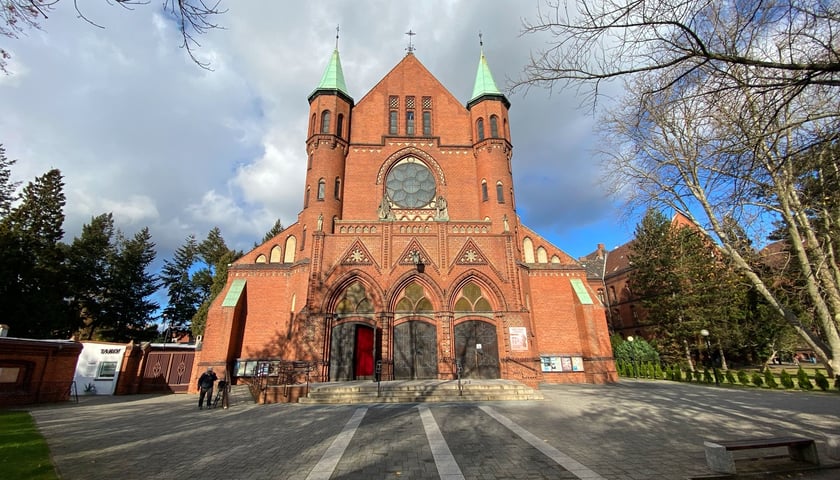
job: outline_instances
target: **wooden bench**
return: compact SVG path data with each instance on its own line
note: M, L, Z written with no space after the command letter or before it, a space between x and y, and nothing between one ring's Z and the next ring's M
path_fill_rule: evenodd
M789 437L757 438L727 441L704 441L705 456L710 469L716 472L735 474L736 470L734 459L731 452L737 450L758 449L782 447L787 447L790 458L797 461L802 461L816 465L820 465L815 440L803 437Z

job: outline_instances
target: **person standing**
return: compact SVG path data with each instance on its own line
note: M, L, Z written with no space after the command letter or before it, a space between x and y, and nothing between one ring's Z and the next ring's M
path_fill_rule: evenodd
M200 390L199 402L198 403L199 409L202 409L203 402L205 397L207 398L206 404L208 409L211 408L214 382L217 380L217 376L213 371L213 367L208 367L207 371L201 375L198 381L198 386Z

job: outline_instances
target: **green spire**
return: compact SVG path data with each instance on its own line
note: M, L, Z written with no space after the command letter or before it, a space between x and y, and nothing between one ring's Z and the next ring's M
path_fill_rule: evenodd
M477 71L472 96L470 101L474 100L483 95L502 95L495 83L485 56L482 51Z
M467 104L468 108L486 97L501 99L505 106L509 108L509 102L497 87L494 80L485 56L482 50L475 80L473 92L470 100Z
M333 53L327 69L326 69L319 85L317 88L319 90L323 89L328 90L338 90L346 94L348 94L342 69L338 50L336 49Z
M329 63L318 86L309 97L311 102L319 93L336 93L340 96L346 97L352 104L352 100L347 90L341 65L338 49L336 48L333 53Z

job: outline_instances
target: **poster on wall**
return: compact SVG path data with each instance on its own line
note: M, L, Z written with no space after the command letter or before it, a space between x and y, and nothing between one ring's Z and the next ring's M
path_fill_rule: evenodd
M572 371L572 362L571 357L561 357L562 372L563 371Z
M511 350L514 351L528 351L527 336L527 332L526 327L509 327L509 331Z
M583 367L583 361L582 357L578 356L574 356L576 357L572 357L572 371L579 372L584 370Z

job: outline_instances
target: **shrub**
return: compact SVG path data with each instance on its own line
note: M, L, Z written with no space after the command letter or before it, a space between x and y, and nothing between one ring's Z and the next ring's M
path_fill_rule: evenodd
M764 382L763 379L762 375L755 371L752 375L751 382L757 387L761 387Z
M800 365L797 375L797 379L800 389L809 390L813 390L813 385L804 369Z
M769 388L774 389L778 387L778 383L777 383L773 374L770 368L766 368L764 372L764 380L766 384Z
M664 379L665 375L659 363L656 363L654 369L654 378L657 379Z
M727 370L725 373L725 377L727 382L733 385L737 384L736 383L736 379L731 370Z
M819 388L823 391L827 391L829 387L829 383L827 377L818 370L816 370L815 375L815 382Z
M792 377L783 369L780 374L780 379L782 386L786 389L791 389L795 387Z
M749 378L747 373L743 370L739 370L737 373L737 377L739 382L743 385L748 385L749 383Z
M673 370L673 379L678 382L682 382L683 380L682 374L682 370L679 366L675 366Z
M713 383L714 381L713 377L711 373L708 368L704 368L703 375L703 382L708 383Z
M693 374L694 378L695 381L699 383L701 380L702 376L702 372L701 372L698 370L694 370Z

